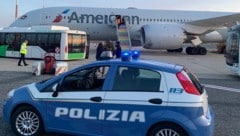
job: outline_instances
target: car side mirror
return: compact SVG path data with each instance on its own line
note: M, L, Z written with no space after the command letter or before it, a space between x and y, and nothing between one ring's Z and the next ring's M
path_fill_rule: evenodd
M52 88L53 92L52 97L57 97L58 96L59 84L57 82L55 85L54 84Z

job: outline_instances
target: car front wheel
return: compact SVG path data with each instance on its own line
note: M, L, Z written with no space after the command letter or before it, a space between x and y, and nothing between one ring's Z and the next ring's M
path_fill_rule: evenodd
M21 136L36 136L40 135L43 131L43 124L40 116L38 112L33 108L29 106L23 106L15 110L15 111L12 115L11 122L11 126L13 130L16 134L16 135Z
M169 123L171 124L163 123L165 124L160 124L155 126L149 131L148 136L188 136L186 132L180 127L174 124Z

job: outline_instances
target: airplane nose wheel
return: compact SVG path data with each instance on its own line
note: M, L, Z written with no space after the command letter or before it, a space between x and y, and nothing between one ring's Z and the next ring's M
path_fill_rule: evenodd
M186 49L186 53L190 55L195 55L199 54L200 55L206 55L207 51L205 47L202 47L199 46L195 47L187 47Z

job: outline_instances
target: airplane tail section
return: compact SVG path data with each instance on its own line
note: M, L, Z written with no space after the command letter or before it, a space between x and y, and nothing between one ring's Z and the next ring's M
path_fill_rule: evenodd
M127 23L124 19L123 17L122 19L120 15L117 15L116 18L116 26L117 38L121 45L122 50L131 50L131 43L130 36Z

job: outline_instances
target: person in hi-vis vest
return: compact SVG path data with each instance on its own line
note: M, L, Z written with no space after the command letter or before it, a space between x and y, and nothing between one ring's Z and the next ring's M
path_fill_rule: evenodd
M20 53L20 58L18 64L18 66L22 66L21 63L23 60L24 66L27 66L28 65L25 60L25 56L27 53L27 47L28 41L26 40L21 44Z

